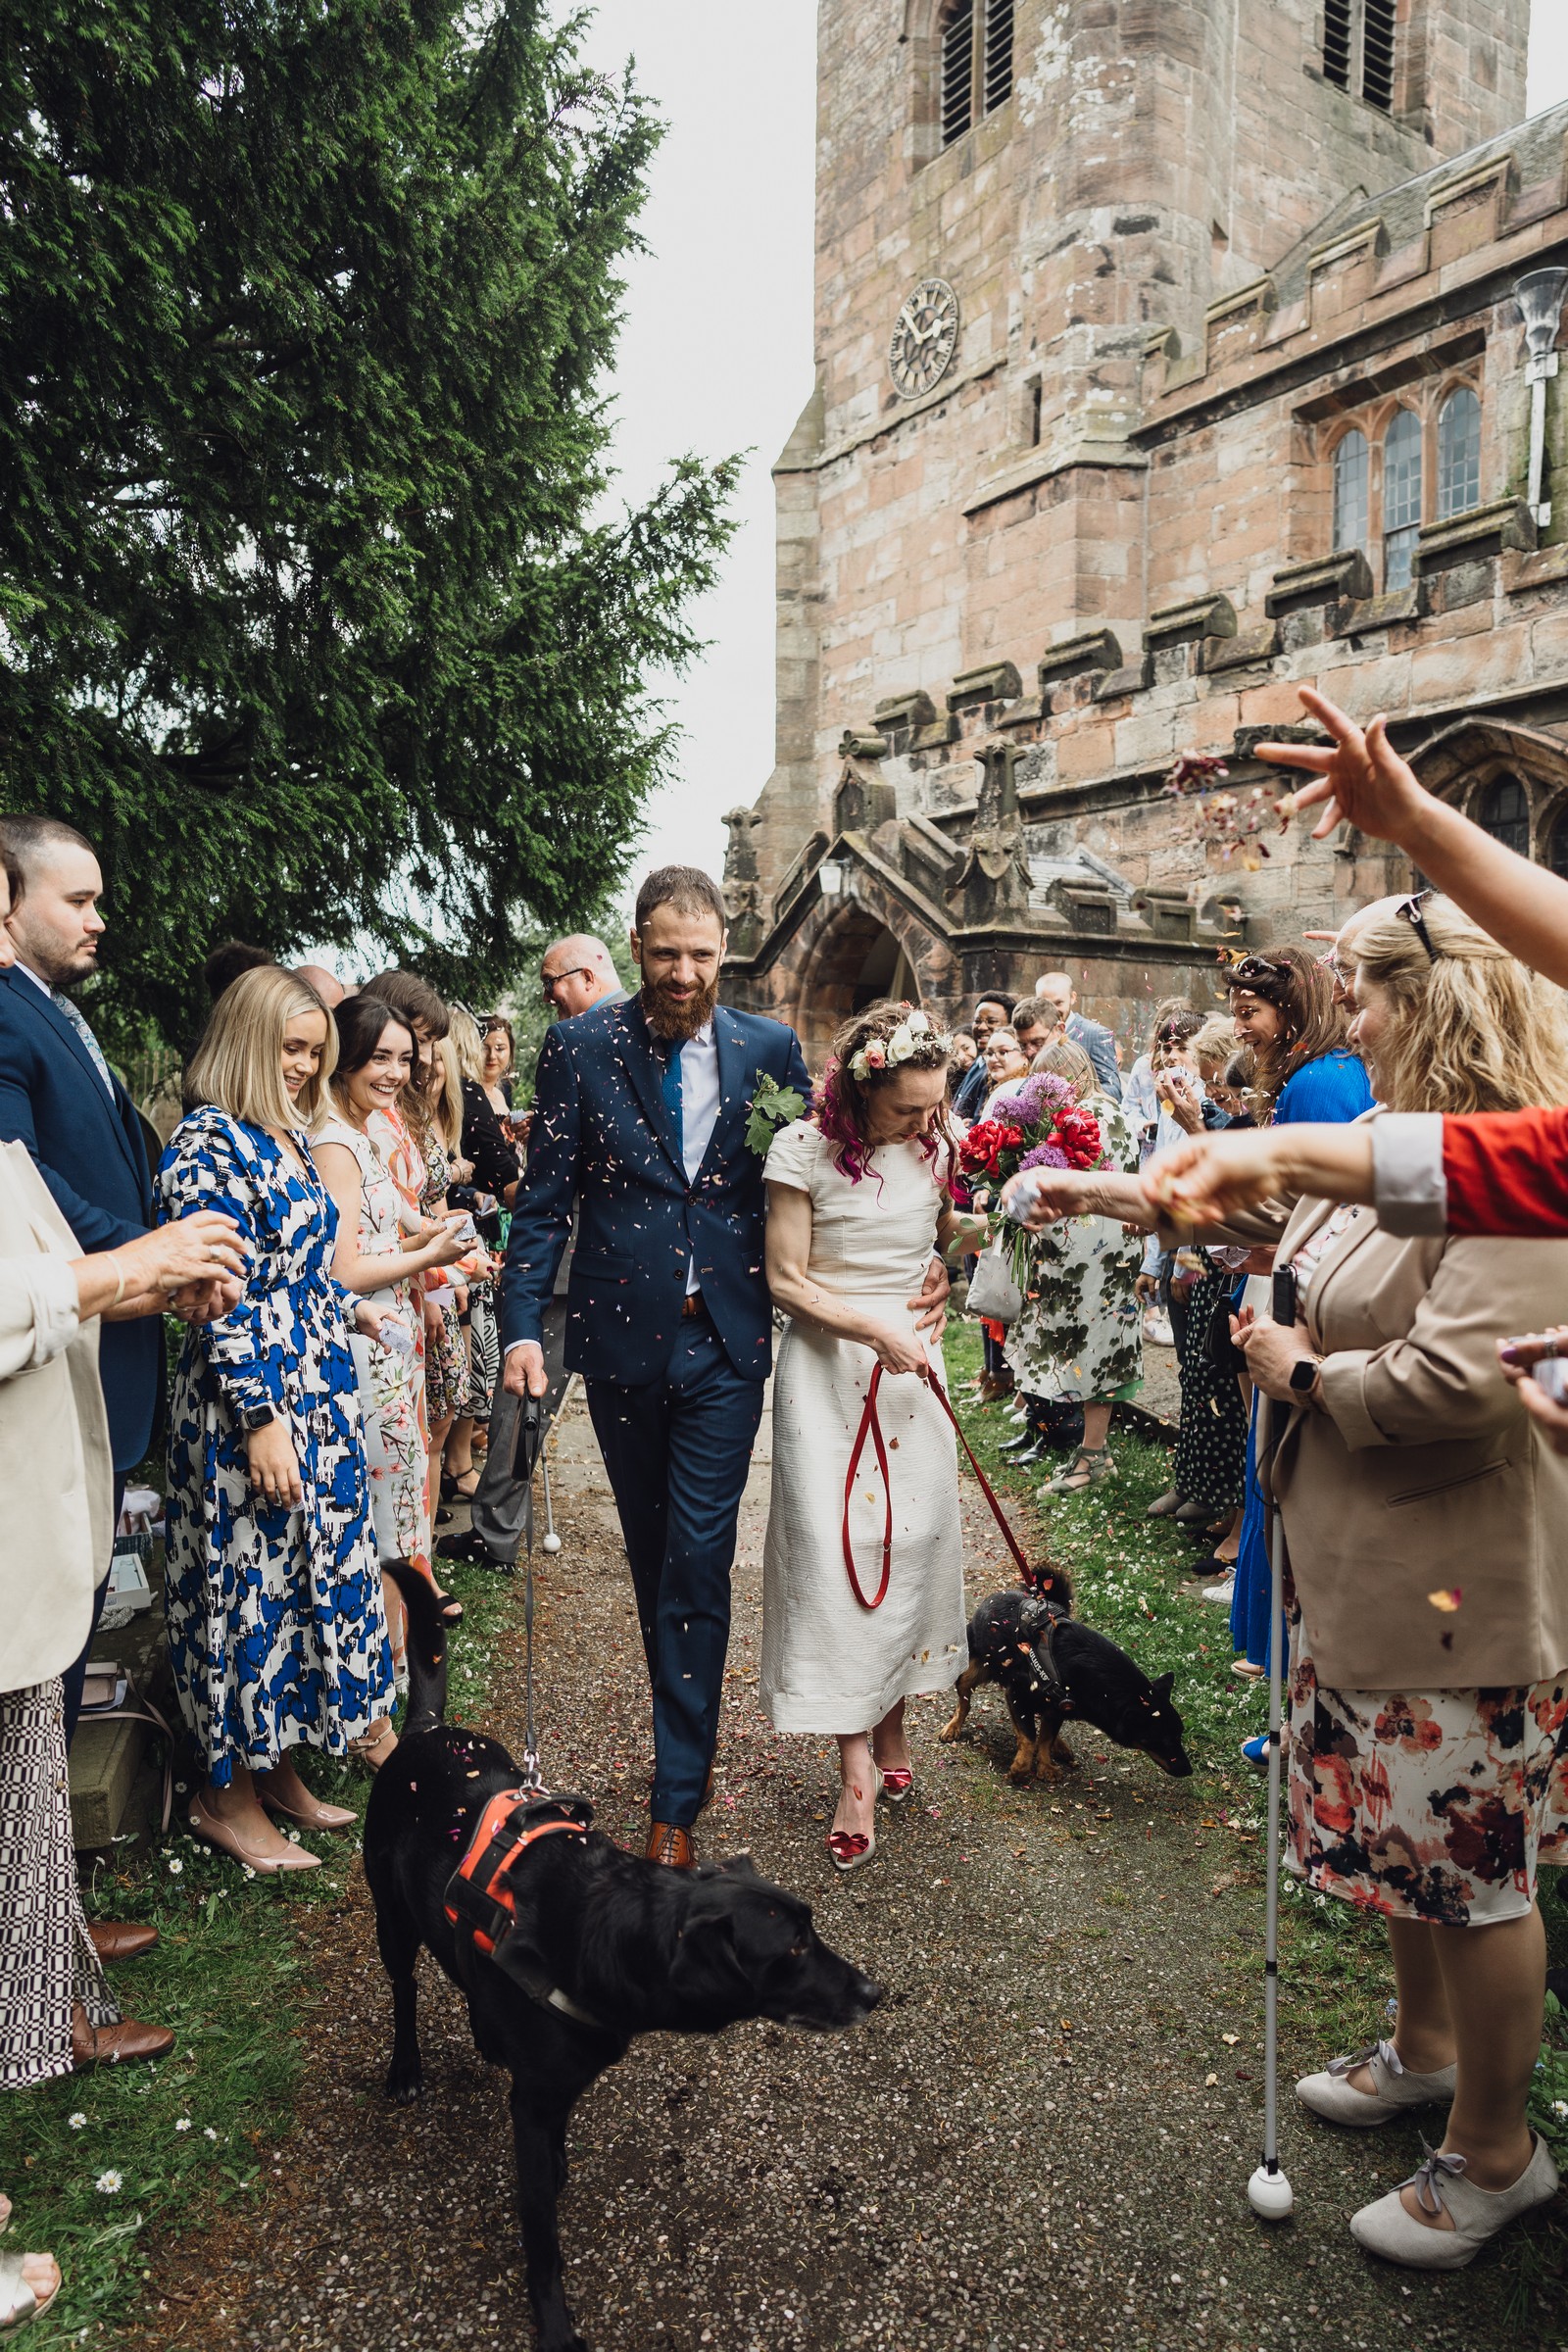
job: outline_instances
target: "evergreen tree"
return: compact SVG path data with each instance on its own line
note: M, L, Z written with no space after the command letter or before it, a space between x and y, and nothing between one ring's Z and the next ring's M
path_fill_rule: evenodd
M687 608L712 578L734 468L681 461L647 507L608 521L604 392L656 122L629 83L611 88L580 66L576 25L555 26L532 0L0 0L0 804L59 813L101 848L113 915L95 1014L122 1037L149 1023L178 1040L201 1018L200 958L215 939L237 934L284 955L310 940L370 943L480 1001L513 976L517 931L565 927L612 884L671 745L642 677L692 653Z

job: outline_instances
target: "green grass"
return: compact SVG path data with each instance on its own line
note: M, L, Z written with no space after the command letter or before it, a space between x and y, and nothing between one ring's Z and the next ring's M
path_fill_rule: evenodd
M153 1953L113 1971L117 1993L128 2013L174 2029L175 2050L159 2064L90 2070L5 2099L0 2183L17 2208L7 2245L54 2251L65 2278L52 2313L25 2337L28 2347L111 2335L135 2309L145 2274L140 2246L160 2225L207 2226L226 2204L247 2201L270 2175L287 2129L304 2054L301 1994L313 1963L312 1917L341 1901L360 1841L353 1832L308 1838L324 1862L320 1872L254 1881L183 1831L178 1797L171 1834L120 1868L95 1870L87 1889L89 1915L155 1923L162 1938ZM466 1604L466 1624L454 1647L451 1712L460 1719L482 1701L497 1617L508 1609L514 1587L485 1572L458 1569L451 1583ZM357 1768L338 1772L316 1756L302 1757L303 1774L321 1797L363 1810L370 1783Z

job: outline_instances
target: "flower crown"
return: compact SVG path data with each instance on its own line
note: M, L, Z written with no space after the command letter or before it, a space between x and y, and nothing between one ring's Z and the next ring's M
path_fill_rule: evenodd
M908 1010L900 1025L885 1039L873 1037L851 1056L848 1063L849 1072L856 1080L863 1082L873 1073L894 1068L908 1060L922 1048L947 1054L953 1045L951 1035L935 1031L929 1018L922 1010Z

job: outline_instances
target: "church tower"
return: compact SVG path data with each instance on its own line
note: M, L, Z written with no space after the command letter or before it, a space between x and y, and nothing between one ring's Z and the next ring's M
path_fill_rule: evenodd
M1339 220L1517 123L1523 112L1529 0L819 0L814 388L777 467L778 761L749 827L747 888L759 926L813 835L829 831L845 733L901 704L903 748L941 741L956 700L1019 694L1019 653L1106 633L1135 640L1149 612L1148 483L1160 452L1144 434L1149 359L1157 350L1168 379L1263 274L1332 242Z

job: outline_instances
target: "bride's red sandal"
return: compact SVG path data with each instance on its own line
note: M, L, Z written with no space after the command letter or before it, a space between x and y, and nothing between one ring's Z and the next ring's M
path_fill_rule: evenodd
M895 1768L882 1768L880 1794L889 1804L898 1805L904 1803L910 1797L913 1789L913 1778L912 1767Z

